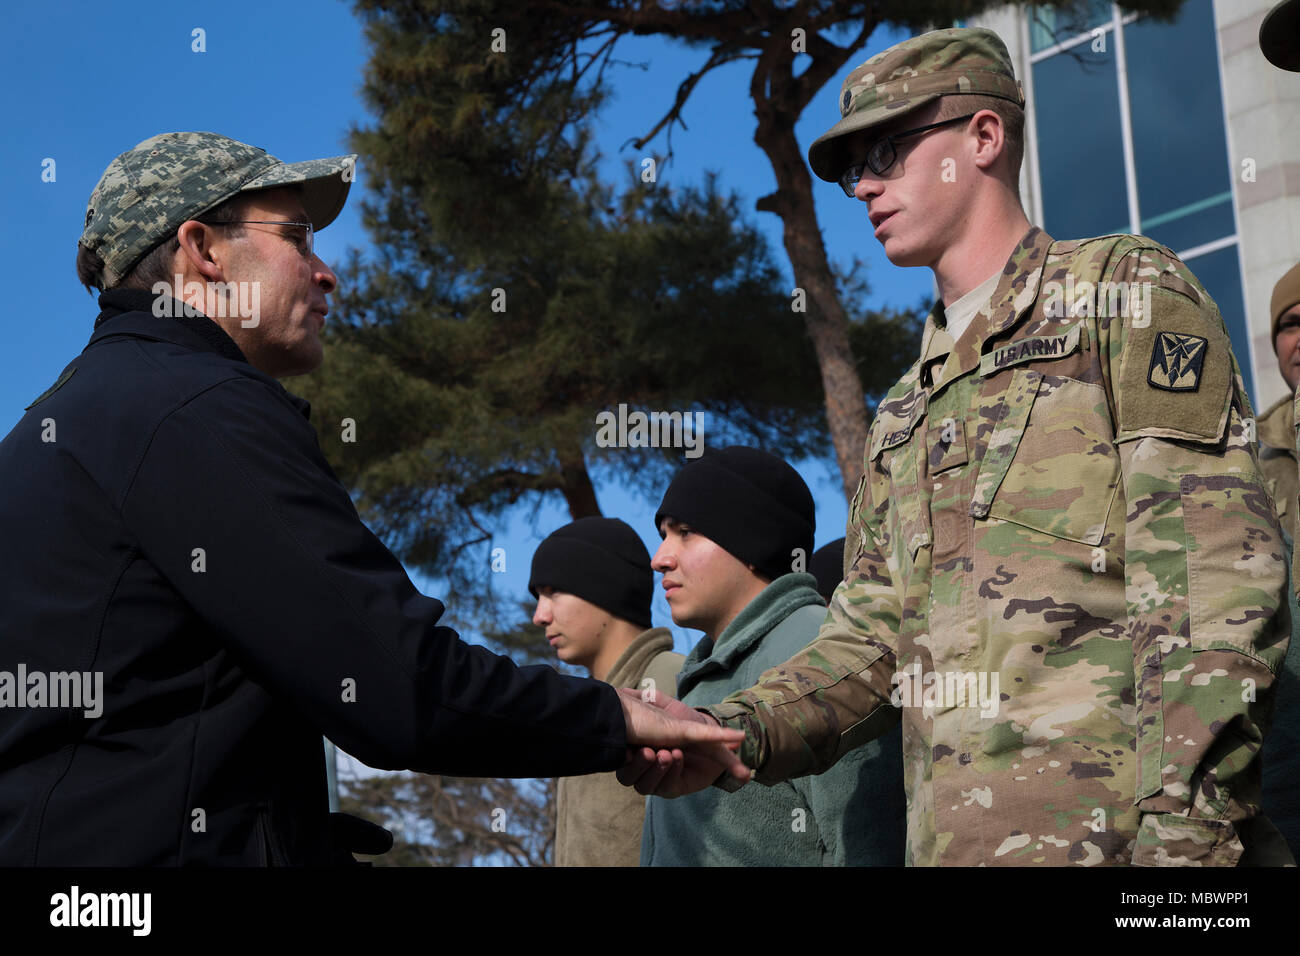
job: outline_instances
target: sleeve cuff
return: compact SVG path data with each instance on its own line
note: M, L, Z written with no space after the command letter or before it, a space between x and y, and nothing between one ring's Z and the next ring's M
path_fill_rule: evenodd
M744 729L740 724L740 720L732 720L728 722L729 711L733 711L737 714L746 712L744 708L733 705L722 704L708 707L700 707L694 708L699 712L708 714L717 720L722 726L737 729ZM711 785L726 792L735 792L745 786L746 782L737 779L728 772L724 771Z

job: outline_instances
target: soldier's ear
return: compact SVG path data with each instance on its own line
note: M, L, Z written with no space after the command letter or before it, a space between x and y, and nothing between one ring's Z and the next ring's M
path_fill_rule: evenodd
M974 161L977 168L986 169L992 166L1005 149L1005 132L1001 118L994 110L981 110L973 119L978 142Z

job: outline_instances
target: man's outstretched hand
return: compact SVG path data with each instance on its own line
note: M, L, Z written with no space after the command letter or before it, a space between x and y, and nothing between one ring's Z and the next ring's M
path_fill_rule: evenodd
M619 692L627 722L628 762L617 773L618 780L644 794L673 797L696 792L709 786L725 771L739 779L747 782L752 774L734 753L744 738L743 731L724 729L710 717L661 692L655 692L644 698L636 689L622 688Z

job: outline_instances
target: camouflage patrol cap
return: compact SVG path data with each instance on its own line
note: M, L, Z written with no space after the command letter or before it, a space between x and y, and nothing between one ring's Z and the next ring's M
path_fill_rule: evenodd
M1300 0L1285 0L1270 10L1261 23L1259 34L1259 43L1262 53L1269 62L1281 69L1300 73Z
M146 253L171 236L181 224L242 192L301 184L303 205L317 232L334 220L343 207L351 185L356 154L287 164L259 148L210 132L170 132L151 137L113 159L90 195L80 245L97 253L104 262L102 281L104 289L116 285Z
M855 161L845 150L852 135L920 108L947 94L978 94L1006 99L1024 107L1022 86L1015 78L1007 48L996 32L983 28L954 28L930 32L902 42L872 57L851 72L842 85L840 104L842 119L810 146L808 158L813 172L822 180L833 182Z

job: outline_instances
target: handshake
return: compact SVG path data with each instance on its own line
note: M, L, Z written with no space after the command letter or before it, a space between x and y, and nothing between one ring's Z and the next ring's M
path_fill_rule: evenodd
M752 774L735 753L744 739L743 731L723 728L712 718L668 695L652 691L644 696L635 688L619 688L627 728L628 760L616 775L620 783L633 787L638 793L671 798L697 792L711 785L726 771L741 781L748 781Z

